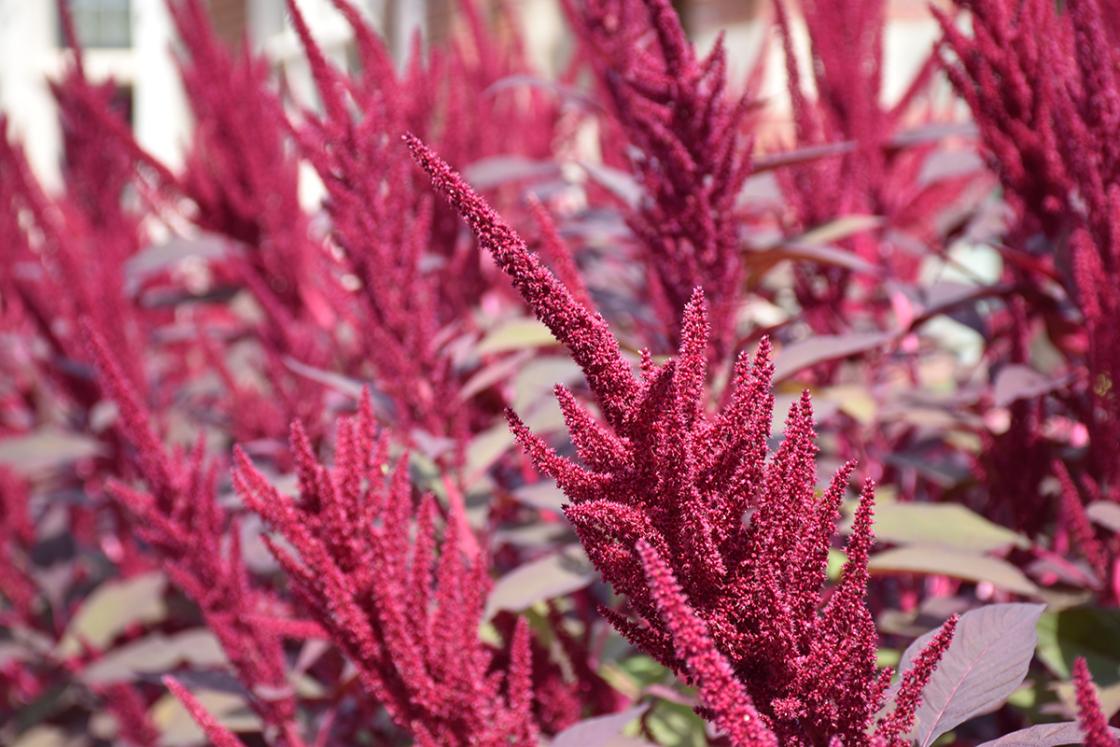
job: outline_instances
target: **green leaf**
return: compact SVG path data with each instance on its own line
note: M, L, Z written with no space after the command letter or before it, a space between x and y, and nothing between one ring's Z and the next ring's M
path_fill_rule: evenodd
M980 554L1012 546L1026 549L1030 544L1026 537L991 522L960 504L902 503L877 504L874 519L874 531L876 540L906 545L917 544L948 547ZM849 520L842 531L851 529Z
M988 582L1001 589L1028 596L1037 596L1037 588L1018 568L1000 559L960 551L944 547L921 545L912 545L893 549L874 555L869 561L869 568L874 574L911 573L930 575L941 575L976 582Z
M476 349L479 355L530 348L544 347L559 344L547 327L537 319L525 318L517 318L504 323L492 330L481 340Z
M883 668L889 667L896 668L901 658L901 653L898 649L892 648L879 648L876 653L876 667Z
M643 689L650 685L663 683L672 677L671 673L666 667L647 655L638 654L622 660L617 663L617 667L627 675Z
M689 706L658 699L646 721L646 725L657 744L666 747L706 747L708 743L705 723Z
M1084 657L1096 684L1100 687L1107 687L1120 682L1120 609L1113 608L1105 609L1087 606L1080 606L1045 613L1039 621L1038 630L1039 636L1038 657L1046 666L1063 679L1071 679L1074 659Z
M89 596L71 621L58 646L57 653L60 657L69 657L81 653L83 641L100 651L121 633L134 624L152 623L163 619L166 611L163 597L167 580L161 573L153 572L122 581L112 581L104 583Z
M838 549L831 548L828 550L827 567L827 576L829 580L835 582L840 580L843 568L846 563L848 558L845 552Z

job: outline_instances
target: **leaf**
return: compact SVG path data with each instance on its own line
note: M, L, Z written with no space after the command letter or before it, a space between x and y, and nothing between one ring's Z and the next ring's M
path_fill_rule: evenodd
M1063 723L1041 724L1016 731L994 740L984 742L978 747L1057 747L1061 745L1077 745L1082 744L1082 735L1079 724L1075 722L1061 722ZM1120 729L1110 728L1111 732L1116 736L1120 736Z
M150 708L149 717L161 734L160 743L163 747L190 747L205 742L205 736L194 720L174 695L167 693ZM213 690L195 690L191 693L217 721L231 731L255 732L261 729L260 721L241 695Z
M758 156L752 159L752 173L757 174L789 166L804 164L826 158L836 157L854 151L856 147L855 141L848 140L839 142L808 146L778 153Z
M533 350L524 350L513 355L502 357L483 367L471 376L459 391L460 399L465 401L488 388L506 379L515 372L519 370L533 358Z
M883 346L894 338L894 334L885 332L858 332L841 335L820 335L790 345L782 349L775 359L774 366L774 381L778 382L816 364L847 357Z
M878 409L878 404L875 398L867 388L863 386L854 384L833 386L820 392L819 398L829 400L836 403L841 411L864 425L870 425L875 422Z
M112 581L104 583L89 596L70 622L57 648L57 655L65 659L83 652L83 641L98 650L102 649L121 633L134 624L151 623L163 619L166 611L163 597L167 580L161 573L153 572L121 581Z
M1089 518L1104 527L1114 532L1120 533L1120 504L1110 501L1098 501L1091 504L1087 507L1086 512Z
M929 575L941 575L976 582L987 582L1005 590L1032 597L1037 594L1037 588L1019 569L1007 562L996 558L964 552L944 547L921 545L911 545L885 551L870 558L869 569L874 573L882 574L899 573L913 573Z
M795 239L795 243L818 246L827 245L876 228L883 224L883 220L880 216L868 215L845 215L811 229Z
M1018 400L1038 397L1059 388L1065 384L1064 380L1053 380L1027 366L1021 365L1007 365L1002 368L996 377L993 387L993 398L996 406L1005 407Z
M532 159L516 155L495 155L478 160L465 167L462 172L464 177L475 189L484 190L504 185L518 180L554 178L560 174L560 168L555 162Z
M1043 615L1038 625L1039 639L1038 651L1040 660L1050 669L1064 679L1071 679L1074 659L1084 657L1096 684L1101 687L1107 687L1120 681L1120 653L1115 642L1120 640L1120 609L1079 606L1056 611L1049 611Z
M551 743L551 747L618 747L624 744L646 744L640 740L629 740L621 736L623 729L646 711L649 705L639 705L617 713L583 720L568 727L556 735Z
M489 332L478 344L476 351L479 355L515 350L550 346L559 344L546 325L535 319L523 317L505 322Z
M570 387L583 381L584 374L578 365L568 357L542 355L521 366L511 380L513 395L511 405L515 412L525 412L546 397L551 401L555 385L561 383Z
M539 602L562 596L583 588L592 582L595 577L594 571L579 545L570 545L558 552L522 565L499 579L495 584L488 598L484 619L490 619L496 612L504 610L519 612L528 608Z
M360 399L363 389L367 387L363 382L338 373L315 367L301 362L290 356L283 356L283 363L295 373L355 400ZM375 404L377 401L376 391L374 392Z
M556 512L560 512L562 505L570 502L553 480L546 479L534 484L522 486L513 491L513 495L519 502L534 508Z
M514 436L505 422L499 422L490 428L474 436L467 447L465 471L468 476L467 483L471 484L487 471L515 442Z
M972 149L946 150L942 149L932 153L924 159L916 180L916 184L924 187L943 180L953 179L972 174L983 169L984 165L983 159Z
M645 722L649 732L657 744L666 747L706 747L709 743L706 724L694 711L690 706L681 703L664 700L658 700Z
M507 89L522 87L534 88L550 92L562 101L570 102L588 110L601 110L602 108L594 99L588 96L577 88L565 85L553 80L529 74L516 74L501 78L493 83L483 91L483 96L492 96Z
M636 208L640 202L643 195L643 190L640 184L629 174L620 170L601 164L588 161L580 161L579 166L584 169L591 180L611 193L629 208Z
M27 434L0 439L0 465L10 468L22 476L33 478L77 460L98 455L103 451L97 441L91 437L65 431L47 426Z
M1120 709L1120 683L1103 687L1098 684L1094 677L1098 701L1102 712L1106 720L1110 720ZM1067 713L1077 713L1076 689L1075 684L1071 681L1054 684L1052 688L1066 708Z
M1024 536L991 522L960 504L902 503L895 502L876 505L874 520L874 535L880 541L908 545L938 545L979 554L1011 546L1026 548L1030 546L1029 540ZM850 520L841 531L850 531Z
M232 248L230 243L218 236L210 234L204 234L194 237L175 236L162 243L148 246L131 256L124 264L124 292L131 297L146 279L164 270L169 269L186 259L215 260L224 258Z
M222 667L228 663L219 643L208 629L195 629L168 636L156 633L118 648L86 667L79 675L81 680L90 686L137 679L139 675L163 673L185 663L197 668Z
M1037 640L1036 625L1046 605L1013 603L988 605L965 613L960 618L952 641L926 686L911 735L922 747L928 747L941 735L970 719L998 708L1025 679ZM934 630L915 640L902 655L899 671L906 672L916 657L938 631Z
M891 146L898 147L905 147L939 141L951 137L962 137L973 138L977 136L977 128L975 124L970 122L934 122L927 124L919 125L897 133L889 140Z
M37 726L22 734L16 741L12 743L10 747L68 747L72 742L63 730L54 726Z
M827 559L827 575L829 580L833 582L839 581L842 576L843 568L847 562L848 558L847 554L841 550L829 547Z
M849 251L830 246L816 246L792 240L777 246L745 250L744 260L756 274L760 274L782 261L810 261L818 264L841 267L856 272L871 274L878 274L878 268Z

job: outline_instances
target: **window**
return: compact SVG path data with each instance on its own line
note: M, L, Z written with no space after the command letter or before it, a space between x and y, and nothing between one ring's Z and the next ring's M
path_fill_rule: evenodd
M130 0L67 0L79 42L86 48L122 48L131 46ZM64 46L65 42L59 22L60 46Z

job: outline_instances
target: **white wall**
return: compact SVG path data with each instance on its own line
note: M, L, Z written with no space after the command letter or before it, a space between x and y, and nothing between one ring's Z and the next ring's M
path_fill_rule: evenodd
M9 130L17 141L23 142L31 167L48 189L59 186L59 154L61 146L61 138L53 99L47 86L47 73L57 69L56 32L54 4L45 0L0 0L0 111L9 118Z
M177 169L182 163L184 146L188 141L191 125L189 112L172 52L172 45L175 38L174 27L163 0L132 0L132 37L134 45L132 60L134 130L139 144L156 157L172 168Z

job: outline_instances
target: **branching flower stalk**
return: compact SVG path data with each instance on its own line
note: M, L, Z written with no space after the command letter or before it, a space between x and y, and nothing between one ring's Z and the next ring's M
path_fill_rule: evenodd
M456 521L446 521L442 543L437 540L439 507L434 496L426 493L415 507L406 454L391 469L387 434L377 438L369 396L365 396L357 416L340 421L334 469L318 464L302 426L294 423L291 438L301 487L298 502L279 494L241 451L237 451L233 485L242 499L285 539L291 550L267 537L266 543L318 624L355 665L362 688L384 705L393 721L423 745L536 745L538 729L534 719L530 632L523 617L513 632L508 671L494 671L491 651L477 637L490 584L485 553L465 556L463 530Z
M284 653L279 635L253 622L266 609L264 593L253 586L243 559L239 526L216 501L217 466L207 462L205 444L201 439L190 453L171 452L161 443L146 405L120 369L102 337L91 327L84 328L100 378L100 385L119 410L118 430L135 451L135 462L146 489L139 489L119 481L110 482L109 490L134 518L135 531L150 547L171 581L200 608L208 627L217 638L236 675L249 694L249 702L266 726L266 735L286 747L304 747L296 720L296 698L287 680Z
M565 4L570 19L613 106L612 113L624 140L611 146L631 148L630 166L644 190L638 205L628 213L627 222L639 241L648 269L649 292L670 343L680 340L679 311L699 285L712 303L714 353L719 356L731 348L735 334L736 302L744 279L736 202L751 167L751 139L744 133L749 101L746 96L735 97L727 90L726 51L721 38L706 58L699 58L668 0L568 0Z
M456 207L538 316L568 348L586 376L606 423L560 386L555 390L581 464L557 454L510 411L510 426L537 468L553 477L571 502L564 510L597 570L628 603L633 617L605 608L602 613L633 643L698 687L705 712L737 743L826 744L835 737L850 745L869 744L876 738L898 745L912 724L914 702L896 701L895 711L870 732L891 675L876 666L877 632L866 604L873 496L872 484L865 483L847 547L848 560L841 582L830 594L825 594L827 555L853 465L843 466L822 498L815 496L815 451L811 406L807 392L789 411L784 444L767 462L773 403L769 344L764 341L752 364L744 353L737 362L726 405L717 413L708 413L706 383L709 331L704 293L697 288L684 313L678 357L659 366L646 354L637 381L603 318L579 304L504 222L458 175L414 137L407 143L437 189ZM951 635L951 626L909 684L916 697ZM727 689L734 681L743 695Z

